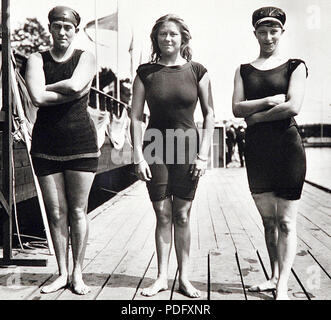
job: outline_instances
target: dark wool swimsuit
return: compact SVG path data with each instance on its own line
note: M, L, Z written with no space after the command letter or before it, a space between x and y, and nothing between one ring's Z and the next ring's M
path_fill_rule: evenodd
M88 93L82 97L73 101L61 104L38 108L37 119L33 129L31 152L36 173L39 176L51 174L65 170L88 171L95 172L97 169L100 152L97 145L97 137L94 125L87 111L88 99ZM49 51L41 53L43 61L43 67L45 75L46 85L70 78L78 64L81 54L84 52L80 50L75 50L71 57L63 62L56 62L52 57Z
M146 99L150 112L150 119L145 134L144 150L145 154L153 142L147 138L152 131L156 129L161 138L161 154L156 151L153 154L160 162L149 164L151 169L152 177L151 181L147 182L147 186L151 201L159 201L169 197L174 196L187 200L193 200L198 182L198 179L192 179L190 172L190 167L198 151L199 141L198 132L193 118L198 98L199 82L207 71L201 64L191 61L181 66L172 66L170 67L158 64L143 64L138 68L137 73L144 85ZM167 132L175 132L172 130L178 130L187 134L187 138L183 140L175 139L171 136L167 136Z
M252 193L274 192L276 196L290 200L295 200L300 199L306 172L306 160L305 153L301 138L298 132L297 125L293 117L287 119L254 124L246 129L246 135L245 156L249 186ZM287 94L290 80L292 72L304 61L297 59L290 59L285 63L275 68L268 70L261 70L257 69L250 64L241 65L240 73L243 80L245 97L248 100L260 99L268 96L272 96L278 94ZM308 75L307 68L306 69L306 75Z

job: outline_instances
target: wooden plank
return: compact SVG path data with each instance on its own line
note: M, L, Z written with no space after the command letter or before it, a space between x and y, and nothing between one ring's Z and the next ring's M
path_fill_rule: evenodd
M331 233L330 219L331 217L326 214L322 211L321 210L322 206L313 206L312 204L308 204L305 199L302 199L299 204L298 214L299 213L300 214L308 220L318 228L319 228L326 234L330 237Z
M301 250L296 256L293 267L294 270L306 292L312 300L329 300L331 295L331 282L329 277L323 272L319 266L312 257L307 251ZM296 294L302 296L303 296L303 291Z
M33 182L33 177L31 169L31 167L22 167L18 168L15 168L15 184L16 186Z
M98 300L133 300L139 285L152 258L154 253L153 247L149 245L154 240L154 223L149 219L145 219L144 223L140 227L135 234L136 235L132 241L127 255L116 269L107 283L97 297ZM145 217L150 218L147 215ZM148 245L145 245L147 241Z
M90 286L91 292L81 297L73 294L67 289L60 297L56 298L62 300L71 299L88 300L97 298L109 278L111 278L126 256L131 244L138 240L136 236L140 237L141 231L139 229L141 222L146 221L146 216L150 214L148 208L150 208L148 203L143 203L138 212L130 216L130 209L137 200L133 197L126 200L126 205L121 213L119 210L116 214L122 216L121 222L121 226L116 228L117 230L116 234L109 244L103 248L99 255L92 259L88 265L83 270L86 275L86 284ZM130 219L124 218L125 214L129 214Z
M216 242L214 226L212 220L208 201L207 190L208 180L209 176L203 176L200 182L200 186L197 195L197 222L199 226L199 247L202 254L207 256L208 252L212 249L217 248L217 244ZM209 170L208 175L210 171Z
M217 244L220 249L211 250L209 254L210 272L210 299L233 300L244 300L245 298L243 287L241 282L240 273L236 259L236 250L232 236L232 232L230 228L224 212L228 206L228 201L224 196L223 192L219 189L223 181L224 176L215 176L216 169L210 179L210 188L208 193L209 197L209 209L211 210L216 232ZM213 192L216 193L216 197L213 197Z
M315 187L307 183L305 183L303 189L303 197L304 197L310 200L314 205L317 203L324 204L325 202L329 204L327 205L330 206L330 201L331 201L330 197L330 193L326 192Z
M300 230L300 237L304 234L309 234L308 237L312 237L316 239L320 244L318 245L322 244L324 248L327 248L326 253L327 251L329 255L330 254L331 246L330 237L327 235L319 228L304 217L299 214L297 218L297 222L299 230Z
M210 300L244 300L245 298L243 288L241 282L238 266L236 262L235 253L235 249L231 243L227 243L222 250L211 250L209 255L210 267Z
M157 263L157 256L156 251L151 262L145 274L138 291L135 296L134 300L170 300L172 295L172 291L176 283L177 261L175 251L173 246L170 255L168 273L168 290L160 292L152 297L148 297L141 295L141 291L146 288L153 284L156 278L158 270ZM154 245L155 248L155 242Z
M26 167L30 166L29 158L28 157L26 147L23 148L14 148L14 160L15 168L22 167Z
M5 276L0 278L0 300L19 300L23 299L36 289L39 285L43 283L50 278L56 269L56 262L54 258L48 255L48 250L43 250L39 249L30 251L26 250L26 253L21 253L14 256L14 258L27 259L31 258L31 254L35 258L48 258L48 263L46 267L21 267L7 268L3 269L5 273Z
M37 194L35 186L33 182L25 184L16 186L15 189L16 203L18 203L32 198L37 196Z
M207 300L208 294L208 255L203 251L196 250L190 255L189 278L189 279L193 286L201 292L201 296L198 298L194 298L194 300ZM178 291L178 279L176 282L177 285L174 291L173 290L172 300L188 300L193 301L192 298L188 297L184 295Z
M109 200L110 205L104 204L100 209L98 208L91 213L92 220L90 226L90 233L85 256L84 267L83 274L84 272L84 278L89 279L89 270L85 268L103 252L112 242L116 236L126 225L126 219L130 221L131 211L127 209L127 205L133 205L135 201L135 197L128 197L129 202L118 201L114 203L114 199ZM40 300L40 299L53 300L61 296L61 294L66 290L59 291L60 292L45 295L40 293L39 287L34 292L27 297L27 299ZM70 295L70 299L74 299L79 297L68 291L66 294ZM114 256L118 257L120 255L124 252L114 252ZM115 267L121 257L114 259ZM95 277L96 284L100 283L100 278ZM54 280L55 274L54 277L49 280ZM101 210L100 214L96 213ZM90 273L94 273L93 269ZM113 266L109 266L110 269ZM93 217L98 217L94 219ZM138 189L139 185L137 185Z
M289 280L288 285L289 287L289 291L292 295L291 299L305 299L307 298L303 295L297 294L302 291L302 290L299 284L293 274L291 274ZM261 249L258 249L261 259L262 257L263 264L269 262L269 257L265 249L263 251L262 248L265 248L265 242L263 238L259 237L257 239L256 237L254 242L256 247L257 247ZM232 188L233 192L231 193L233 197L233 201L236 202L236 199L241 199L240 195L242 195L244 190L240 190L240 194L236 194L236 188ZM231 184L231 180L227 180L227 184ZM227 187L226 192L230 193L228 188ZM241 245L242 246L237 246L240 248L244 247ZM270 262L268 266L270 270ZM254 216L255 219L257 219L257 216ZM241 180L243 176L240 176ZM236 185L237 187L238 183L237 181ZM255 211L257 211L256 208ZM239 174L238 177L239 178Z
M331 271L331 262L329 258L330 256L329 249L309 232L304 228L300 222L298 222L297 227L297 231L299 242L299 243L303 243L306 245L309 250L324 268L330 273Z
M245 289L245 298L249 300L254 300L271 299L271 297L268 293L258 294L248 292L247 288L254 284L264 282L265 278L262 268L256 256L256 250L239 217L243 215L242 207L238 200L238 195L234 192L227 193L221 183L218 186L217 192L222 194L228 198L224 201L229 205L224 205L222 211L228 227L231 233L232 240L234 241L234 245L237 254L236 258L240 268L240 273L242 284ZM230 182L225 180L227 185Z

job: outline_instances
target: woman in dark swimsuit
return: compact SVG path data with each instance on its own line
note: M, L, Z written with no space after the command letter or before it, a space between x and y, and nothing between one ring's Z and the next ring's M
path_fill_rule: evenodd
M174 15L167 15L158 19L154 26L151 35L153 52L152 57L152 63L143 64L138 69L133 88L132 117L132 126L134 141L134 153L137 170L140 179L146 181L149 194L157 217L156 236L155 234L158 263L158 278L150 287L143 290L142 295L151 296L168 288L168 264L172 241L172 225L174 225L174 236L179 272L179 289L186 295L193 298L200 297L200 292L188 281L188 264L190 245L190 233L189 220L191 208L199 178L206 171L208 155L214 124L213 105L209 78L206 70L201 64L191 61L191 52L189 47L190 33L183 20ZM200 146L193 116L194 110L199 99L204 118L203 131ZM142 143L141 120L145 101L147 101L150 112L150 119L145 135L144 152ZM153 135L156 140L152 142L148 141Z
M283 27L286 19L285 13L280 9L273 7L265 7L254 11L252 19L254 31L260 47L260 56L250 64L243 64L237 69L234 82L233 105L233 112L236 117L243 117L247 121L245 155L249 185L253 198L262 218L264 226L266 243L271 263L272 275L269 281L251 287L249 291L263 291L276 289L276 299L289 299L287 293L288 289L287 284L296 252L296 217L304 181L306 169L305 153L296 123L293 117L297 115L301 107L304 95L307 70L304 61L297 59L283 59L279 54L278 44L284 31Z
M98 149L96 133L94 126L87 112L88 93L95 73L95 60L92 54L75 49L72 44L75 36L79 29L80 18L77 12L67 7L60 6L52 9L49 13L49 30L53 39L53 47L48 51L32 54L28 60L26 72L26 83L33 103L39 108L36 122L33 129L31 152L34 168L39 181L46 208L59 271L59 277L49 284L42 288L41 293L50 293L67 286L69 279L68 260L69 234L71 239L73 258L72 291L78 294L87 294L89 289L82 280L82 267L88 236L88 220L86 212L89 192L98 166L98 157L100 153Z

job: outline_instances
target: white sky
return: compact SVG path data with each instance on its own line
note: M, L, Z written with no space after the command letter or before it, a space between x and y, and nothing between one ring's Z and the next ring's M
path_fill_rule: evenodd
M290 58L301 58L305 60L309 69L309 74L305 100L300 114L297 118L298 124L309 123L331 123L331 92L329 88L331 83L331 43L330 39L331 25L331 0L323 0L199 0L119 0L120 19L119 48L119 73L121 78L130 77L130 58L128 51L132 33L135 39L134 54L135 69L137 67L141 50L143 58L142 62L147 62L150 54L150 44L149 35L155 21L161 16L168 13L175 13L182 17L189 26L192 36L193 60L200 62L207 68L212 82L216 119L227 119L232 118L231 105L234 72L239 64L250 62L258 56L258 45L253 33L251 22L251 15L254 10L262 6L271 5L281 7L287 14L286 30L281 41L281 49L283 54ZM65 5L76 9L82 17L81 29L90 21L94 19L95 13L94 0L11 0L11 28L14 29L28 17L35 17L47 28L47 15L50 9L57 5ZM116 46L116 32L108 31L101 31L98 36L99 41L107 46L98 46L98 61L101 66L111 67L117 73ZM116 11L116 0L97 0L97 18L108 15ZM76 45L94 53L94 45L81 30ZM197 112L198 119L201 114Z

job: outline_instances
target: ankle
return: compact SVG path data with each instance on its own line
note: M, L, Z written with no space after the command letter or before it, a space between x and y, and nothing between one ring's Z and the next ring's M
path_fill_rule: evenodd
M168 278L166 274L160 274L157 276L157 280L162 281L168 281Z
M69 273L66 271L64 272L59 272L59 277L64 278L68 278L69 277Z

